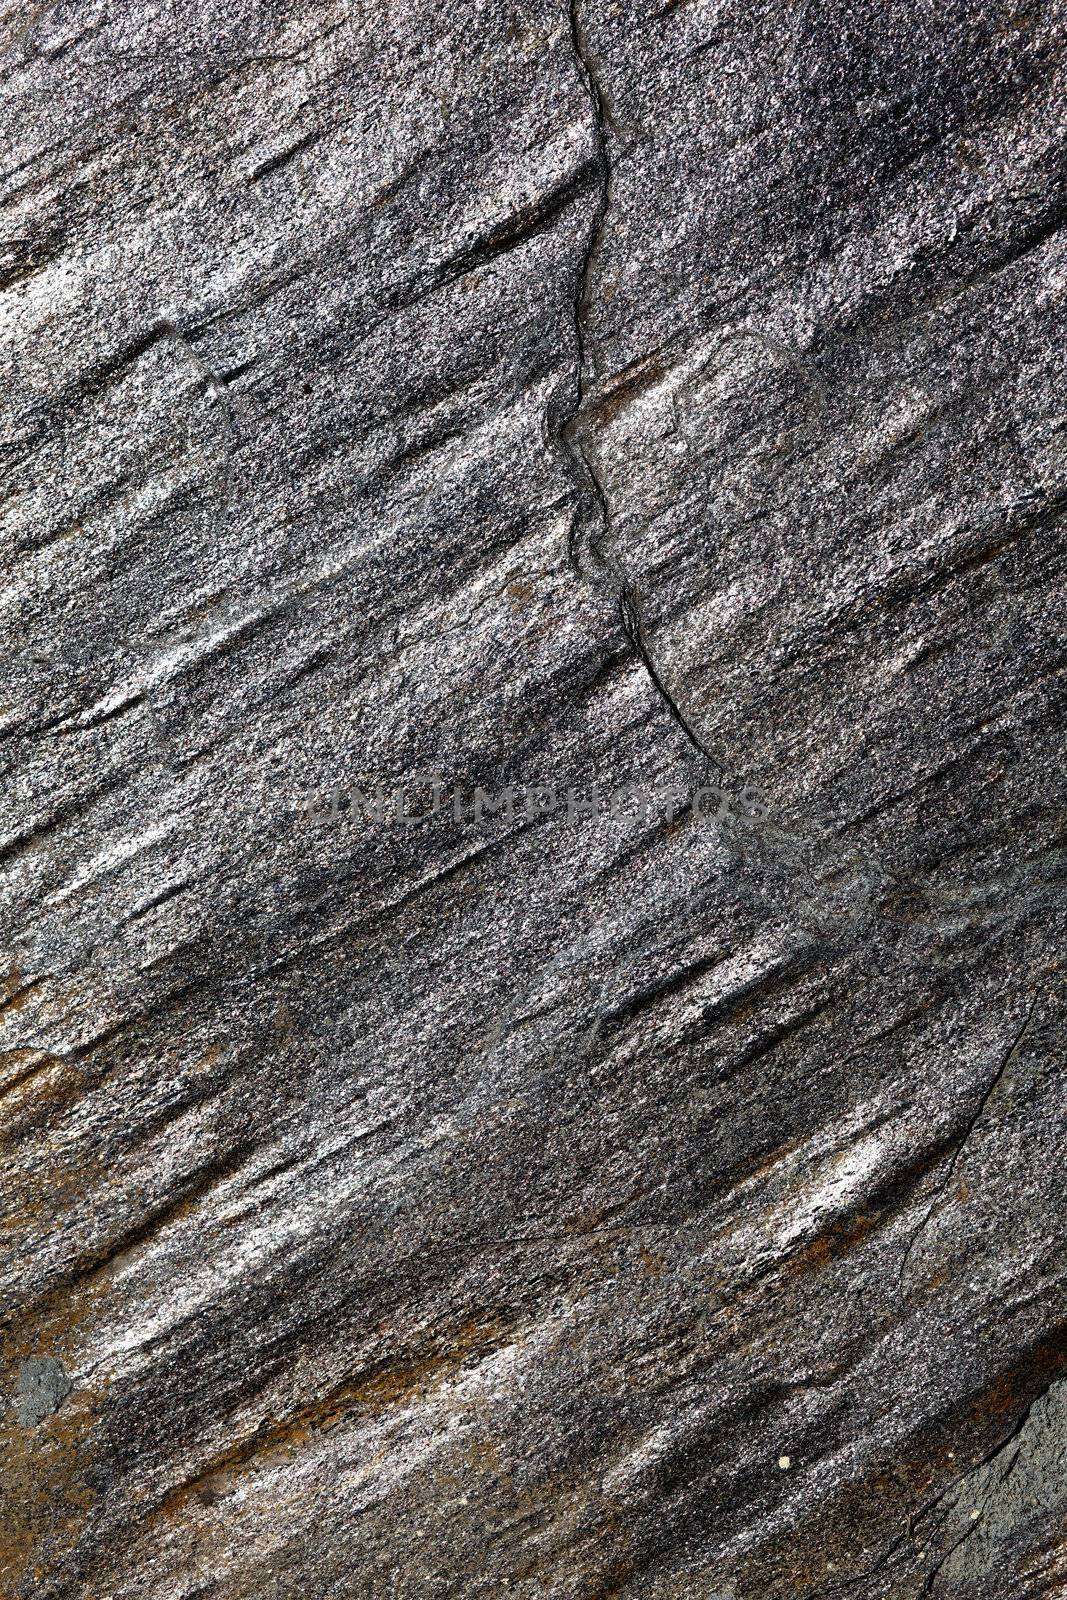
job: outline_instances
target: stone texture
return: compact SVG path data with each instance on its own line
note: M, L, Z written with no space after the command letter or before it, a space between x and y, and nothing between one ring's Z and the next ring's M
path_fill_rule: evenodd
M0 77L3 415L0 970L0 1596L297 1598L1018 1599L1067 1595L1063 1166L1065 298L1065 5L992 0L573 2L526 0L172 4L63 0L5 9ZM330 787L425 791L435 775L451 790L658 784L680 797L675 816L441 813L412 828L300 809ZM683 798L716 781L766 798L715 823Z

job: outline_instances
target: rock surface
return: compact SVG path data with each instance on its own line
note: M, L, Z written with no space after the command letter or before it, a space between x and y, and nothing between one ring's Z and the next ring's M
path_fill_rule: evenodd
M0 1170L0 1595L125 1600L199 1596L672 1600L1067 1596L1063 770L1067 12L1062 2L631 0L314 0L292 4L8 0L2 22L2 534ZM415 825L315 796L405 792L423 814L435 779L444 803ZM627 785L657 786L674 804L592 808ZM738 798L716 819L693 796L714 784ZM521 802L473 817L474 789Z

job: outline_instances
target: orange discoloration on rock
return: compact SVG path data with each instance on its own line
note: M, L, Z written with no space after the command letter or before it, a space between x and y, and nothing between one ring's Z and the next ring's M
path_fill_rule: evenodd
M52 1294L21 1321L10 1320L0 1340L0 1386L6 1396L14 1395L23 1362L47 1355L63 1361L75 1385L53 1413L35 1426L22 1425L14 1405L0 1409L0 1460L3 1464L3 1494L0 1498L0 1600L15 1596L59 1573L82 1533L96 1496L91 1483L93 1436L107 1388L99 1383L89 1388L77 1383L78 1359L95 1306L95 1294L82 1288Z
M659 1277L662 1273L666 1259L663 1254L650 1250L647 1246L643 1246L640 1251L640 1260L643 1273L648 1276Z
M11 1146L30 1128L47 1122L49 1114L80 1098L87 1086L84 1075L54 1055L34 1050L15 1050L0 1053L0 1068L9 1067L10 1074L5 1082L0 1082L0 1143Z
M851 1249L869 1235L878 1224L878 1216L859 1213L851 1218L836 1222L823 1234L811 1242L791 1258L787 1269L790 1275L799 1275L821 1269Z
M433 1393L451 1379L472 1356L485 1356L506 1343L511 1326L503 1318L485 1322L470 1320L458 1326L445 1346L432 1348L385 1365L342 1384L284 1418L265 1420L251 1435L217 1454L192 1478L175 1488L150 1515L150 1520L176 1521L193 1497L217 1496L234 1475L289 1459L318 1436L334 1428L351 1412L360 1411L376 1416L391 1408Z
M197 1075L208 1072L216 1065L222 1055L222 1045L213 1045L206 1051L204 1055L195 1062L189 1070L193 1074Z
M0 1016L20 1011L24 1008L30 994L40 986L37 982L26 983L20 969L16 963L7 975L0 983Z
M659 356L653 355L627 368L608 384L590 407L590 414L602 425L614 419L627 401L662 379L666 370Z
M1015 1386L1008 1375L1002 1375L980 1396L973 1409L972 1414L974 1421L981 1422L1012 1414L1017 1408L1019 1403L1016 1394Z
M100 1397L75 1391L66 1398L54 1415L34 1427L22 1427L11 1410L0 1421L0 1453L4 1466L4 1492L0 1523L0 1593L14 1595L30 1580L40 1582L58 1567L77 1542L95 1498L89 1474L92 1459L91 1434L99 1413Z
M8 1096L45 1071L62 1068L63 1064L58 1057L36 1048L0 1050L0 1099Z

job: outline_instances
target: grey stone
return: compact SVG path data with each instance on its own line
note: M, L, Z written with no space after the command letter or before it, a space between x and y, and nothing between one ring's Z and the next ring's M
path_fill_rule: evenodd
M939 1512L954 1534L939 1573L945 1587L995 1586L999 1573L1013 1565L1011 1544L1020 1544L1023 1554L1067 1502L1067 1382L1056 1383L1030 1407L1018 1429L993 1457L970 1474Z
M18 1421L23 1427L34 1428L55 1413L71 1390L72 1384L61 1362L53 1357L29 1359L20 1368L16 1390L16 1410Z
M0 1594L35 1600L289 1599L817 1600L1027 1599L1067 1592L1062 1476L1030 1438L1067 1378L1064 1227L1064 518L1067 507L1065 8L971 0L468 1L63 1L3 22L0 438L0 1353L5 1394L44 1349L79 1381L49 1428L0 1416ZM475 790L743 792L749 783L768 804L723 815L472 814ZM407 828L308 796L424 790L436 776L468 803Z

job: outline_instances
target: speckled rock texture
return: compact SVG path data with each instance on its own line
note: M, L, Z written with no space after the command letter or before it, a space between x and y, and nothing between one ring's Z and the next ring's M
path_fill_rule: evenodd
M174 0L4 0L0 19L2 551L0 727L0 1600L1038 1600L1067 1595L1067 1402L1064 772L1067 467L1067 2L1056 0L618 0ZM404 795L413 822L359 800ZM607 807L630 785L668 799Z

